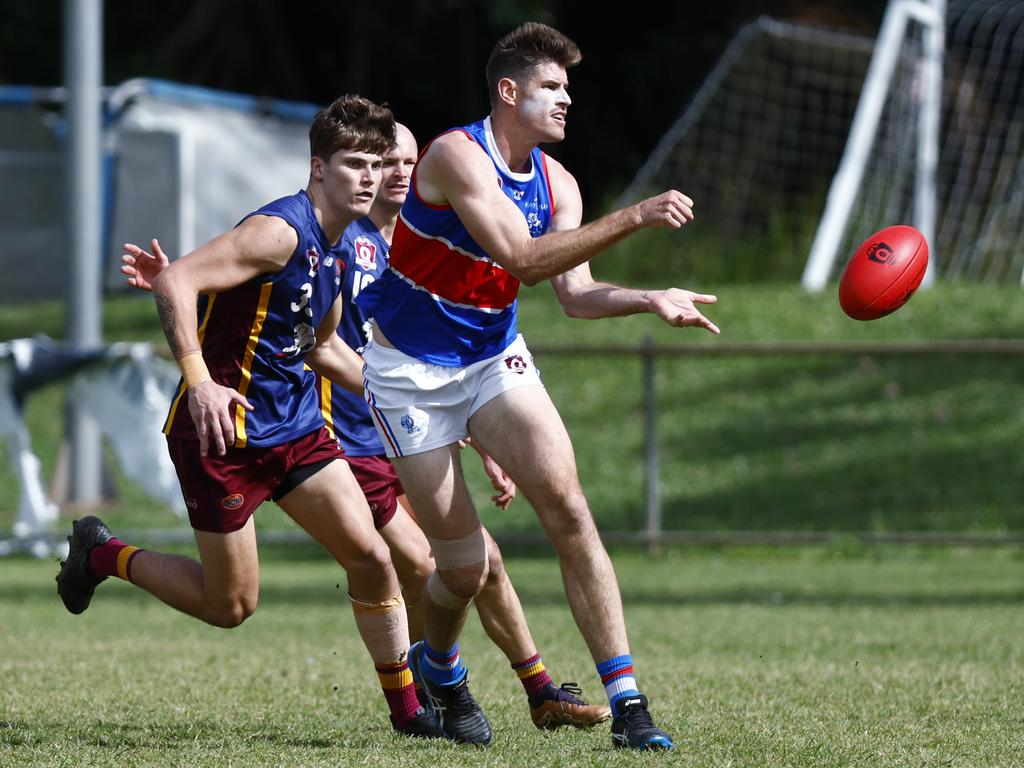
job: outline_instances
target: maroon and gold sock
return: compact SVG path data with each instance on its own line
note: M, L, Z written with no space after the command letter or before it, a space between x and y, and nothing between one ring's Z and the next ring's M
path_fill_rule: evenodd
M528 696L534 696L542 691L549 685L553 685L552 681L546 670L541 657L539 653L523 661L511 664L524 687Z
M96 578L104 578L110 576L116 576L127 581L131 581L131 563L135 556L144 550L126 544L116 538L112 538L105 543L94 547L89 554L89 566Z
M375 666L394 724L398 729L407 725L413 718L421 706L417 697L412 675L407 662L404 658L400 663L392 665Z

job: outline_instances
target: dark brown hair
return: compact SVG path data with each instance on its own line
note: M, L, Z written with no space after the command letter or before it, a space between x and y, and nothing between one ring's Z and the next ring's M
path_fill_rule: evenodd
M486 67L486 77L492 105L496 99L498 82L505 77L520 83L524 82L535 67L546 62L553 62L566 68L576 65L583 58L578 47L571 39L552 27L536 22L527 22L508 33L496 43L489 57Z
M317 112L309 130L311 155L326 160L340 149L357 150L383 156L392 150L397 142L393 112L388 107L379 105L363 97L355 95L342 95L327 107Z

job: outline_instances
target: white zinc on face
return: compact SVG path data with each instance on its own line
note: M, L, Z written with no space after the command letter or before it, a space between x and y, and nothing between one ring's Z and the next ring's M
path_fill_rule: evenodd
M523 89L522 109L528 115L535 118L548 116L556 112L563 112L572 101L566 89L568 85L568 79L564 70L552 61L540 66L534 74L530 76Z
M528 123L537 127L550 139L559 140L564 137L567 110L572 101L567 93L568 80L565 68L553 62L547 62L538 67L521 89L522 97L519 103L521 113Z
M526 94L522 102L524 111L528 114L535 117L545 117L561 107L566 107L571 104L571 100L564 86L555 87L538 87L531 90Z

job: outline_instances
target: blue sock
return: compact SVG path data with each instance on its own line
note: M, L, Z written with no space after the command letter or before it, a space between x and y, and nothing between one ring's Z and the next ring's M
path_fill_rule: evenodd
M634 676L633 661L630 654L625 654L608 659L597 664L596 667L606 691L613 715L617 715L616 704L619 700L626 697L635 696L639 694Z
M424 639L422 663L420 667L420 672L431 681L440 685L455 685L465 677L467 671L462 663L458 643L451 649L444 651L435 650Z

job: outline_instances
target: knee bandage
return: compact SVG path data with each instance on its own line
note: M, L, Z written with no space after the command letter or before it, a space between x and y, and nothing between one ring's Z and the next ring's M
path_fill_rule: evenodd
M357 628L371 657L376 664L395 664L403 658L409 648L409 640L407 618L403 600L400 595L379 603L370 603L359 600L349 595Z
M482 526L474 532L464 538L456 540L428 538L436 566L438 570L446 571L481 564L486 568L488 560L487 547Z
M463 610L471 601L473 597L464 597L454 594L443 581L439 572L474 566L481 567L485 572L488 566L487 547L482 528L478 528L475 532L461 539L453 540L428 538L437 570L429 578L426 585L426 592L437 605L454 610Z

